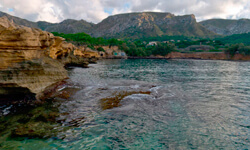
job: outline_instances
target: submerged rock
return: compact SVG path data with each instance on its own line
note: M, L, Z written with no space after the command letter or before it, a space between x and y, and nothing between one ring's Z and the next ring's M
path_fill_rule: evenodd
M45 138L56 137L58 133L67 130L72 126L77 126L79 122L85 121L83 117L65 123L64 116L58 109L61 101L65 101L69 99L71 95L77 91L77 89L68 90L65 86L68 76L68 72L64 67L73 66L84 67L98 59L98 53L94 51L87 51L84 49L79 48L70 43L65 42L63 38L56 37L51 33L36 29L16 25L8 20L7 18L0 18L0 102L0 106L5 105L9 107L0 107L0 146L1 144L1 138L10 137L14 138L18 137L33 138Z
M56 132L53 126L47 123L41 122L29 122L31 123L23 124L19 125L15 130L14 129L11 136L14 137L22 137L39 138L44 138L49 137L56 136Z
M134 94L146 94L150 95L152 93L149 91L121 91L117 93L112 94L115 95L110 97L104 98L103 97L100 101L100 103L102 110L110 109L121 106L120 102L126 97Z
M26 138L46 138L57 137L59 133L61 133L74 127L79 125L78 121L79 122L84 121L84 117L77 118L70 121L71 122L66 122L64 118L70 115L69 113L62 113L58 108L62 102L69 99L71 95L75 93L78 90L75 88L66 88L61 91L54 93L53 94L54 99L60 99L60 101L54 100L50 100L43 104L34 105L34 106L30 105L22 104L11 105L10 109L10 113L0 116L0 137L4 137L19 138L21 137ZM63 136L59 137L63 139ZM1 139L0 142L1 145ZM67 94L65 95L62 94Z

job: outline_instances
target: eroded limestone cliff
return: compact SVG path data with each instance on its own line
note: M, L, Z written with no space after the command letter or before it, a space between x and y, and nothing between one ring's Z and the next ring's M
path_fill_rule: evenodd
M96 52L89 53L84 49L80 49L72 44L65 42L63 38L57 37L50 33L39 29L31 28L17 25L9 21L6 17L0 18L0 93L0 102L16 100L33 99L45 99L49 95L48 93L62 81L68 78L67 70L63 67L69 65L87 67L88 62L98 58L98 53ZM88 55L84 54L88 53Z

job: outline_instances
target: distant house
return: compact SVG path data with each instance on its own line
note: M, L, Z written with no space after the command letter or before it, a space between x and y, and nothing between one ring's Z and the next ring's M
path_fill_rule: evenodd
M119 56L127 56L125 52L121 52L120 51Z
M153 41L149 42L150 43L146 46L153 46L157 45L157 42Z

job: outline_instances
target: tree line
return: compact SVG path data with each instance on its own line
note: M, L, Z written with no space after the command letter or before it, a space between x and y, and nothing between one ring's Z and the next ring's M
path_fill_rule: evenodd
M151 37L134 40L129 39L121 40L113 38L111 39L107 39L100 37L96 38L89 35L85 33L67 34L62 33L52 32L55 36L59 36L64 38L68 41L78 46L82 45L86 45L92 49L94 49L94 46L118 46L122 50L129 56L139 56L144 57L142 56L159 55L164 56L170 53L170 52L177 51L177 48L185 48L192 45L210 45L216 47L214 49L225 48L225 52L231 55L238 53L246 55L250 55L250 43L248 44L250 36L250 33L243 34L239 35L234 35L222 38L213 39L201 39L182 36L171 36L155 37ZM151 41L157 41L155 45L147 45ZM230 44L236 41L240 41L238 42L244 41L240 44ZM99 48L98 51L105 51L101 48ZM165 42L168 41L168 43Z
M52 32L55 36L59 36L65 38L65 40L74 44L78 46L82 45L86 45L94 50L94 46L117 46L122 50L129 56L144 56L157 55L161 55L163 56L175 50L173 45L171 45L163 43L158 43L155 45L149 46L145 43L140 40L134 41L125 40L123 41L117 39L111 38L113 39L105 39L101 37L96 38L89 35L85 33L67 34L62 33ZM98 51L103 51L103 49L99 48Z

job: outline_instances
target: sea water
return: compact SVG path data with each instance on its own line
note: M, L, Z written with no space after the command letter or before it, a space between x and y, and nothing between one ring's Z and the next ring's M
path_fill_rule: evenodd
M10 139L3 141L1 146L6 149L20 149L24 150L39 149L77 149L141 149L213 149L250 149L250 62L206 60L159 60L141 59L129 60L102 60L95 64L90 65L90 68L73 68L69 71L70 75L70 81L80 89L80 90L59 106L59 111L69 113L66 123L78 118L85 118L82 120L78 120L78 126L61 133L56 137L48 139L33 139L27 138L23 140L18 140ZM121 102L120 107L104 110L100 108L100 99L111 96L118 91L134 91L150 91L152 94L135 94L125 97ZM4 113L8 113L7 109Z

